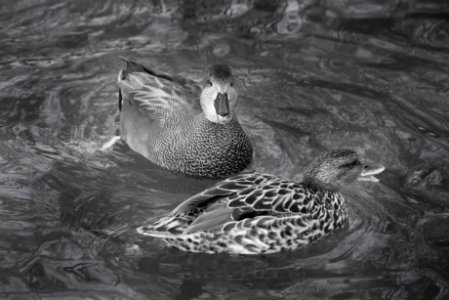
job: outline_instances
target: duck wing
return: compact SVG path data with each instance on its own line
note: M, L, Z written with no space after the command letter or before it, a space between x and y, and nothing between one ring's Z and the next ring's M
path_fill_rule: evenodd
M307 214L305 207L311 195L309 191L299 184L281 179L275 176L262 174L246 174L232 177L188 199L182 203L170 213L171 218L187 218L182 229L183 233L191 233L201 231L215 231L223 229L228 223L232 223L259 218L278 218L292 215L293 214Z
M172 76L156 72L139 64L132 61L125 60L127 64L126 68L121 71L118 76L119 94L119 109L127 103L123 101L128 101L129 105L136 105L140 110L148 113L151 119L155 118L164 121L170 116L174 115L180 118L184 115L195 114L201 112L199 97L201 90L198 84L193 81L177 76Z

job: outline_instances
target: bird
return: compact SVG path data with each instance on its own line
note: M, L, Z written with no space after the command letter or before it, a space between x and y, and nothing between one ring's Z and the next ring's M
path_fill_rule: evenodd
M338 192L342 187L349 185L358 179L364 181L379 181L374 175L381 173L385 169L382 165L369 166L361 163L356 152L349 149L335 149L315 158L305 169L302 182L296 182L268 174L256 173L241 174L228 178L182 202L171 212L155 218L138 227L137 232L143 235L162 239L166 244L184 251L210 253L251 254L267 254L299 248L326 236L342 227L347 219L347 211L344 197Z
M202 85L183 77L158 73L131 60L126 60L126 68L120 71L118 77L120 121L120 137L131 149L140 154L152 162L166 169L198 177L215 178L223 178L237 173L243 170L250 164L253 154L253 148L249 138L238 121L235 110L238 100L238 93L234 85L234 79L230 67L225 64L215 64L210 67L208 76Z

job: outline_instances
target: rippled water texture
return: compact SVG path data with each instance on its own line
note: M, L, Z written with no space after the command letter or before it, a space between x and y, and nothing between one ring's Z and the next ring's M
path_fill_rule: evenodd
M3 0L0 6L0 299L432 299L449 299L449 7L445 1L414 0L410 1L292 1L278 2L265 0L177 1L115 1ZM370 162L378 162L388 166L379 184L359 183L343 191L349 206L350 220L345 229L330 237L298 251L258 257L190 254L164 248L159 241L137 235L134 228L149 218L173 208L176 204L213 183L168 172L148 162L121 143L106 152L99 151L100 146L115 134L117 127L117 73L123 66L119 56L130 57L161 71L202 78L208 63L219 60L231 64L238 79L241 92L238 115L256 150L252 169L300 180L302 168L317 154L334 147L352 147Z

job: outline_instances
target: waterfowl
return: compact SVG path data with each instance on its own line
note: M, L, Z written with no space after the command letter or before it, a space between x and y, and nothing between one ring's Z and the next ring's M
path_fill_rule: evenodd
M349 184L358 179L367 181L379 181L373 175L381 173L385 168L381 166L369 166L362 164L354 150L338 149L316 158L306 169L303 181L298 183L267 174L242 174L227 179L183 202L170 213L160 217L137 229L138 233L162 239L168 245L184 251L214 253L256 254L271 253L299 248L321 238L342 227L347 217L345 201L342 195L338 192L341 187Z
M228 176L236 173L246 168L251 161L253 152L251 142L238 122L235 110L238 100L238 94L233 85L233 78L230 68L223 64L219 64L211 66L209 76L202 87L188 79L157 73L135 62L127 61L127 67L118 74L121 138L134 150L154 163L167 169L195 176L217 178Z

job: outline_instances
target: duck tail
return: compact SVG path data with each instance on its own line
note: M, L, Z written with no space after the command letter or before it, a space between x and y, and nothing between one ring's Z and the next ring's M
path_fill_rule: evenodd
M105 151L115 145L121 138L120 136L115 136L113 137L105 143L103 145L101 148L101 151Z
M183 234L186 228L191 221L188 216L183 216L167 214L152 219L145 224L137 228L137 232L143 235L157 237L170 237L177 236Z
M129 73L139 73L139 72L143 73L147 73L153 76L164 79L169 80L173 80L172 76L170 76L166 74L159 73L136 62L130 59L128 59L124 57L120 57L126 64L126 68L122 70L122 80L126 79Z
M155 227L149 226L141 226L136 229L138 233L143 235L148 236L159 238L165 238L174 237L172 236L174 235L169 232L163 231L159 231L154 228Z
M139 90L143 88L151 77L159 77L164 78L163 75L156 74L155 72L131 60L126 59L122 58L126 63L126 67L121 70L118 75L117 81L119 88L119 109L121 110L123 103L123 99L128 97L129 93L132 91Z
M119 89L118 90L118 107L120 112L123 108L124 100L129 98L129 94L133 91L141 89L145 84L145 76L148 76L146 71L144 67L132 61L122 58L126 63L126 67L118 73L117 81Z

